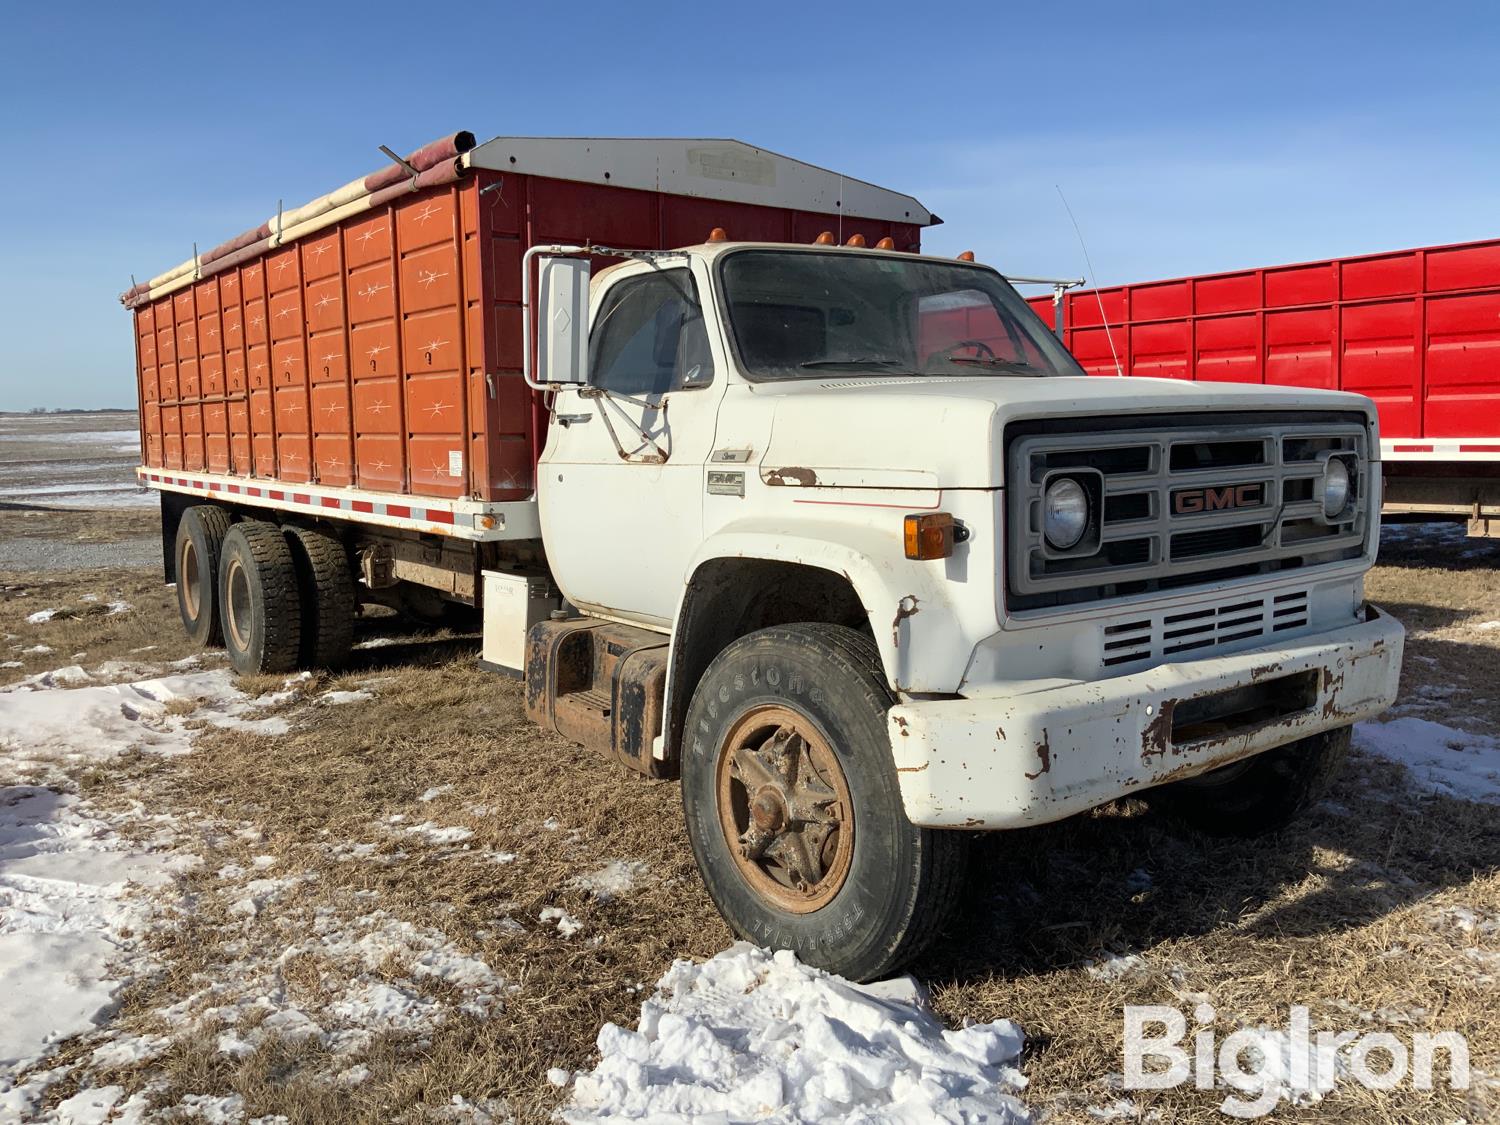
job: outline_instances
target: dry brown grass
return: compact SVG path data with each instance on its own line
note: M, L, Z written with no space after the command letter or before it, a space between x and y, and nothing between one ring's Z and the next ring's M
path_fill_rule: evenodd
M0 661L21 663L21 668L0 668L0 686L34 673L72 663L90 666L106 660L127 660L160 663L183 658L195 651L179 627L174 590L163 586L159 572L136 569L39 572L35 574L0 573ZM59 609L59 615L41 624L29 624L25 618L44 609ZM129 611L110 614L106 602L129 602ZM34 654L24 650L43 645L52 652ZM98 601L82 601L84 595L93 595Z
M135 1089L154 1077L163 1106L191 1093L241 1093L249 1115L282 1113L294 1122L423 1120L454 1096L503 1099L523 1121L545 1121L561 1096L544 1079L548 1066L588 1067L602 1022L634 1023L641 997L674 957L709 957L731 939L699 884L683 834L677 786L646 782L527 723L517 685L478 668L473 637L402 632L394 620L367 622L403 643L356 653L356 666L338 678L315 677L284 708L295 728L282 738L213 729L185 759L125 758L85 778L86 794L107 808L149 791L154 807L176 813L203 865L183 879L191 909L154 937L165 969L127 995L120 1020L137 1031L163 1031L155 1012L223 973L235 940L269 962L298 941L319 907L350 919L374 908L441 933L515 986L492 1019L456 1016L422 1039L382 1034L355 1058L336 1061L316 1042L271 1044L240 1060L219 1053L212 1034L186 1036L155 1062L94 1076ZM1207 840L1130 804L1054 826L986 838L976 856L965 909L939 949L917 968L948 1021L1016 1018L1029 1034L1027 1100L1069 1123L1118 1098L1107 1076L1120 1073L1123 1004L1215 1005L1220 1035L1243 1023L1285 1024L1290 1004L1309 1005L1315 1027L1411 1032L1454 1028L1468 1036L1476 1067L1500 1073L1500 1003L1473 950L1499 956L1500 936L1464 930L1441 913L1450 906L1500 918L1500 809L1412 794L1391 764L1358 757L1328 801L1282 836L1248 843ZM1439 686L1460 691L1457 724L1500 727L1490 685L1500 634L1468 627L1500 616L1496 571L1475 564L1451 573L1444 552L1414 545L1372 575L1368 588L1414 627L1405 697ZM1481 1121L1495 1113L1494 1091L1370 1094L1347 1082L1315 1107L1278 1110L1278 1120L1361 1122ZM139 621L89 617L57 624L92 654L155 643L162 658L183 652L169 596L115 577ZM229 911L241 884L213 874L226 863L250 868L255 855L274 856L273 874L301 879L247 924ZM644 860L649 875L635 891L606 903L568 885L569 878L618 858ZM1142 1114L1159 1109L1162 1121L1220 1122L1219 1093L1185 1090L1130 1095ZM304 953L280 968L288 992L310 1004L338 985L336 968ZM1110 952L1140 954L1139 969L1111 982L1081 967ZM462 844L433 845L401 830L427 820L474 831ZM38 580L28 610L99 579L73 576ZM335 707L316 703L318 694L378 680L373 701ZM585 926L570 940L537 919L543 907L562 906ZM352 1090L329 1082L330 1070L358 1061L370 1075ZM373 857L341 860L333 849L342 842L376 844ZM0 630L17 633L18 607L0 603ZM279 676L246 688L279 689Z

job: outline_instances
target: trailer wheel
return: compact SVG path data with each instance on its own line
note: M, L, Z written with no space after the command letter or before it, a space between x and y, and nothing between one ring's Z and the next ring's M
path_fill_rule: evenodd
M194 644L201 648L221 644L221 628L217 592L217 575L223 541L231 525L229 512L212 505L198 505L186 509L179 520L174 547L174 564L179 612L185 630Z
M301 602L293 554L280 528L265 521L235 523L225 538L220 560L218 590L225 645L233 668L241 674L277 673L295 670L299 658L301 630Z
M917 828L905 817L884 718L892 702L873 641L849 628L812 623L764 629L733 642L713 661L692 696L687 719L681 784L688 834L709 894L736 933L763 946L790 949L808 963L862 981L885 975L915 957L935 938L959 893L968 839L959 833Z
M305 668L338 668L346 661L352 645L356 598L353 574L343 542L331 535L312 528L290 527L284 530L296 568L302 611L299 663Z
M1322 797L1342 766L1349 750L1352 727L1346 726L1313 735L1238 763L1168 785L1147 794L1150 803L1207 835L1253 837L1280 830Z

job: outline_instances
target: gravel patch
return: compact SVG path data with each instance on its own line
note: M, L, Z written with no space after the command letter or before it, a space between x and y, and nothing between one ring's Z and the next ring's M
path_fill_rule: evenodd
M159 539L146 537L126 539L105 543L69 542L55 539L22 537L0 540L0 570L15 571L56 571L82 569L160 567L162 563L162 549Z

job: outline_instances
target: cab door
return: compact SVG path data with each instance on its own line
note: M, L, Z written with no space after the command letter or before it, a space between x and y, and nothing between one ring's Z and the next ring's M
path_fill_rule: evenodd
M557 390L539 474L538 497L549 564L564 595L581 609L647 625L670 627L681 593L688 563L702 539L706 469L726 380L702 308L708 282L702 264L672 259L632 263L619 269L593 303L588 385Z

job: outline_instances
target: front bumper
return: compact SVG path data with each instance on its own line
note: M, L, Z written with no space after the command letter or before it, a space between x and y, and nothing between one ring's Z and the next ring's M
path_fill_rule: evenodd
M976 691L963 698L915 701L893 707L888 714L889 733L906 813L914 825L991 830L1051 822L1165 782L1195 775L1318 733L1372 717L1395 701L1405 631L1399 623L1368 606L1365 621L1341 629L1230 655L1161 665L1133 675L988 696Z

